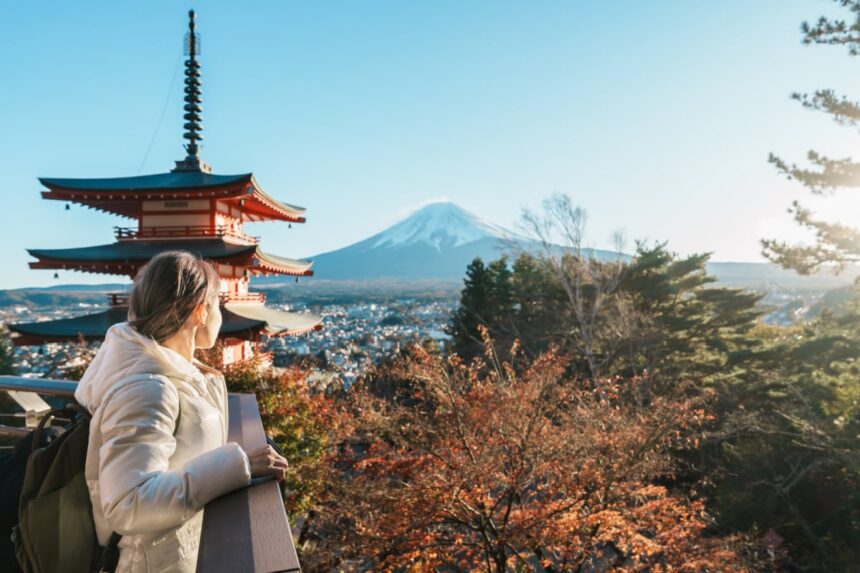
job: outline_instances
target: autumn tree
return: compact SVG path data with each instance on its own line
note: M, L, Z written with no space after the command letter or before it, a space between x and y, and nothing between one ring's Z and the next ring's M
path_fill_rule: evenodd
M256 395L264 430L282 450L289 464L285 481L286 504L287 512L291 517L313 511L324 482L328 466L325 462L332 434L337 428L337 418L333 413L332 400L321 393L310 391L307 382L307 371L299 367L277 368L262 363L260 357L256 356L252 359L225 366L223 370L228 390L232 392L251 393Z
M747 571L733 540L708 535L702 500L666 488L661 482L673 474L671 450L695 440L707 413L707 397L693 388L679 388L673 397L655 396L647 379L570 379L565 375L567 360L553 349L518 368L500 358L486 337L483 356L468 364L455 355L447 358L428 355L418 347L392 368L405 383L396 399L382 399L360 384L352 388L345 406L352 415L344 430L337 467L343 477L332 481L327 503L316 524L313 547L305 548L304 567L313 571L348 570L349 566L377 571L611 571Z

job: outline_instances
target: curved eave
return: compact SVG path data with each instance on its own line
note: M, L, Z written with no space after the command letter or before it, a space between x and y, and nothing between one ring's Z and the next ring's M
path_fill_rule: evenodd
M288 336L294 336L321 329L322 318L316 315L293 313L269 308L261 304L247 303L228 303L223 306L231 314L264 323L263 331L268 335L273 337Z
M19 346L83 339L87 341L102 340L106 332L113 324L127 320L128 308L116 307L101 312L70 318L29 323L7 324L9 330L13 332L12 340L14 344Z
M270 273L294 276L312 276L313 272L311 269L313 262L308 260L299 260L280 257L266 253L257 248L254 255L253 266L247 270L252 273L257 274L263 274Z
M248 192L250 196L245 198L243 209L249 216L249 218L268 219L272 219L300 223L306 222L305 213L305 208L276 200L265 192L252 174L248 187Z
M88 179L54 178L39 178L40 182L50 190L41 192L44 199L77 203L98 210L132 218L138 217L140 210L139 200L220 198L237 201L241 199L243 204L240 208L250 221L277 220L299 223L306 223L305 208L276 200L260 187L252 173L233 175L219 175L194 172L176 173L170 172L135 177Z
M253 265L257 250L257 245L238 245L219 240L189 241L122 241L111 244L80 248L58 249L28 249L29 254L39 260L29 263L30 268L54 270L78 270L84 272L127 275L134 276L138 268L157 254L166 250L179 249L189 251L204 259L241 266Z
M127 320L128 307L115 307L104 311L71 318L29 323L11 324L7 325L13 334L12 341L17 346L35 345L50 342L66 342L72 340L98 341L103 339L107 331L112 325ZM257 340L260 333L268 327L265 321L236 314L222 307L222 324L218 338L226 339Z

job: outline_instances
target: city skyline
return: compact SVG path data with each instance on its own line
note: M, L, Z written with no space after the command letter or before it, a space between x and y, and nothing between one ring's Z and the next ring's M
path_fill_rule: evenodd
M274 249L306 256L333 250L375 234L431 200L448 199L500 226L515 227L521 208L538 208L542 199L556 192L568 193L589 212L588 242L599 248L611 247L610 234L620 228L629 239L665 240L678 253L710 251L720 261L762 261L758 242L762 237L802 238L785 209L797 197L825 216L860 224L860 200L848 196L815 200L766 162L769 151L801 164L809 148L833 157L851 156L857 135L789 99L790 92L832 88L840 94L860 96L860 81L851 78L857 63L838 48L801 46L798 24L832 10L828 3L799 1L747 4L737 1L716 6L621 2L608 7L566 2L474 2L334 4L252 2L239 8L221 1L195 7L202 41L203 157L219 173L254 172L263 188L277 198L307 207L308 222L288 230L262 224L248 226ZM40 199L38 177L105 177L165 172L181 157L181 38L187 9L166 1L137 6L90 3L81 6L7 4L0 43L0 77L16 89L0 91L0 151L8 177L2 193L17 210L0 232L7 267L0 288L120 281L121 277L63 272L58 282L49 271L29 270L27 248L111 243L113 226L127 226L128 220Z

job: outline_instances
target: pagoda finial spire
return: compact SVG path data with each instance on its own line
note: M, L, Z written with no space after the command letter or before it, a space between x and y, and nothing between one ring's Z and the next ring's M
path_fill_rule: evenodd
M182 161L177 161L175 171L196 171L211 172L211 168L200 159L198 142L203 140L201 119L202 107L200 73L200 65L197 60L197 56L200 52L200 39L196 31L194 10L190 10L188 14L189 18L189 25L188 32L185 37L185 52L188 57L185 61L185 76L184 117L185 121L183 138L189 142L184 145L188 156Z

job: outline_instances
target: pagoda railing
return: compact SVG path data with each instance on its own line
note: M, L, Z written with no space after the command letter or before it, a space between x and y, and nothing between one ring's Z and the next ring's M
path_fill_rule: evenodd
M220 298L222 303L264 303L266 300L266 294L261 292L249 292L244 294L230 293L220 293Z
M272 480L231 492L213 500L206 505L199 549L197 571L201 573L241 572L260 573L278 572L288 573L301 572L292 534L278 483ZM74 400L76 382L65 380L54 380L1 375L0 380L0 391L5 391L27 410L25 426L12 426L0 425L0 435L16 440L27 437L49 407L40 396L50 396L64 399L64 403ZM229 428L227 441L234 441L248 451L267 444L255 395L251 394L228 393Z
M224 237L235 238L253 245L259 243L259 237L245 234L227 226L166 226L133 228L129 227L114 227L116 239L121 240L160 239L187 238L220 238Z
M108 300L111 307L129 307L129 293L109 293L108 296Z

